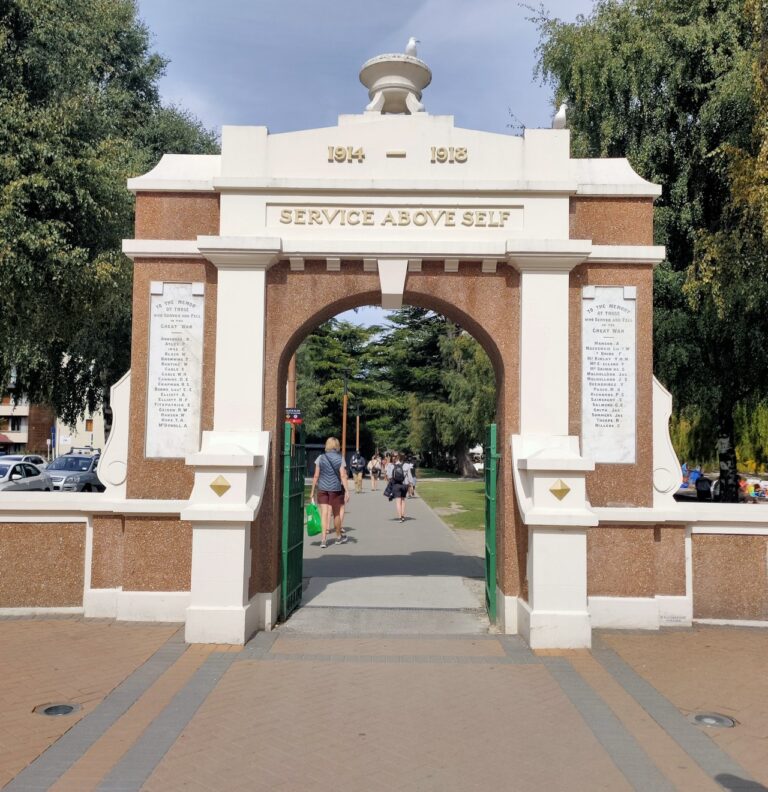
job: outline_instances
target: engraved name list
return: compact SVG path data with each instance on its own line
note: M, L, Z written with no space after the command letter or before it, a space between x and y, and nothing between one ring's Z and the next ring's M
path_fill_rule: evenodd
M634 463L636 450L635 424L636 408L636 294L634 287L584 287L582 298L582 438L584 455L599 463Z
M177 458L199 450L203 339L204 287L203 283L166 283L152 282L151 289L149 360L146 436L146 457Z

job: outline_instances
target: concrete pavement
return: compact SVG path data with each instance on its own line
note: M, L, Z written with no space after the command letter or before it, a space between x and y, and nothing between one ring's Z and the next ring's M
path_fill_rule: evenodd
M306 537L304 552L305 589L301 608L291 616L284 628L289 632L342 634L355 633L475 634L486 632L489 626L484 607L484 561L449 529L420 498L406 499L407 520L403 523L397 522L394 504L383 497L381 492L366 491L351 495L344 522L349 542L338 544L329 535L328 548L320 549L320 537Z

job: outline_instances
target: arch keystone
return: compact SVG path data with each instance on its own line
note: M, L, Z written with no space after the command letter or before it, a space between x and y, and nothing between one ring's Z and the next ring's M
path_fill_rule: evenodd
M378 270L382 295L381 307L387 309L398 309L402 307L406 276L408 269L408 259L391 259L383 260L379 259L378 264Z

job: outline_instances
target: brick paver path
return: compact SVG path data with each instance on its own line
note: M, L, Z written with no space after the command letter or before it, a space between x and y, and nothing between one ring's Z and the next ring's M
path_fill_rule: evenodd
M419 501L408 502L412 520L402 525L391 520L391 505L377 494L353 497L348 523L350 542L323 551L307 542L307 605L276 631L256 635L246 647L184 645L180 625L129 624L68 618L0 619L0 786L8 792L139 792L246 790L278 792L465 792L469 790L699 792L768 792L768 630L707 627L656 632L597 631L592 650L531 652L519 637L492 635L482 617L482 562ZM734 729L711 730L692 724L690 714L717 711L738 721ZM83 705L76 715L51 719L31 712L36 705L61 701Z
M411 660L422 652L419 639L405 638L395 656L383 657L389 646L375 647L367 639L365 651L372 653L363 663L354 652L337 656L337 662L285 659L279 662L247 661L234 664L144 787L156 791L187 788L241 790L315 790L319 791L388 790L558 789L626 790L630 788L542 664L499 664L497 641L488 642L487 662L471 664L445 663L439 657L417 665ZM458 657L465 658L462 638L451 642L459 651ZM315 649L307 638L304 649L311 655ZM345 653L351 648L347 639L339 648ZM545 761L544 746L548 746L551 761Z
M179 625L143 625L71 618L49 619L0 619L0 728L0 787L7 783L29 763L65 733L73 724L93 711L106 695L143 663L179 629ZM83 707L77 714L66 717L47 717L32 712L37 705L55 702L79 704Z
M594 650L533 653L515 636L307 635L278 631L258 634L245 648L183 645L175 626L118 624L77 619L0 619L0 699L10 707L0 735L0 772L10 791L43 789L114 792L184 790L403 790L407 792L498 789L528 791L667 790L764 792L767 788L765 659L768 655L768 631L710 627L644 633L597 632ZM52 720L31 713L32 706L55 698L84 703L80 716ZM733 730L706 730L687 721L688 714L704 710L724 711L739 722Z

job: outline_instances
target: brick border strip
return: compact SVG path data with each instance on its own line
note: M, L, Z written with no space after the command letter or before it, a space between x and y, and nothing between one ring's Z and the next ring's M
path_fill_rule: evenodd
M177 661L186 650L183 635L183 629L179 629L148 659L108 694L94 710L76 723L55 742L51 745L4 787L4 792L35 792L48 789L71 767L75 764L100 737L127 712L130 707L152 686L157 679Z
M613 762L633 788L639 792L650 790L657 792L675 792L675 788L661 772L635 739L625 728L613 711L582 677L567 659L559 657L543 657L543 664L559 685Z
M614 650L597 639L592 648L592 655L682 749L708 775L716 782L730 790L756 791L764 788L753 780L743 767L697 727L688 721L673 704L625 662Z
M153 721L96 788L98 792L138 792L168 751L172 747L196 712L239 654L232 652L213 652L190 680Z

